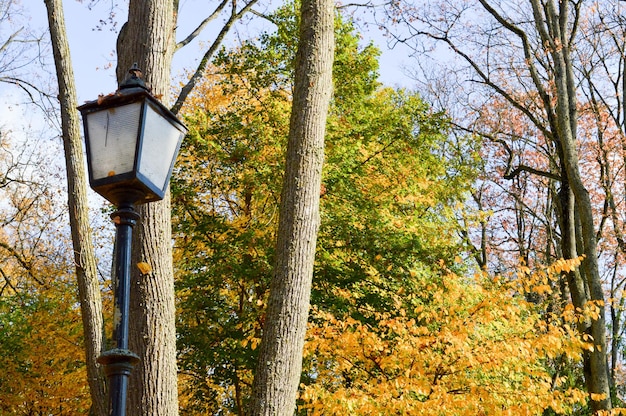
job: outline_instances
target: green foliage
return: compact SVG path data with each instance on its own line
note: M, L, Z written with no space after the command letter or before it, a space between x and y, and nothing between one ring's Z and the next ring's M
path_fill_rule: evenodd
M439 148L445 141L446 118L441 114L432 114L427 106L418 96L389 89L383 89L362 100L360 113L342 113L340 117L332 117L327 149L327 161L324 178L325 193L322 199L323 208L318 267L314 284L314 302L334 302L332 292L338 287L359 293L362 304L385 309L394 308L380 293L390 290L394 293L402 287L411 286L416 275L431 275L441 261L452 265L461 247L455 236L456 231L452 208L461 201L468 189L470 177L460 178L448 175L447 161L439 152ZM448 186L455 181L459 186Z
M271 112L255 113L250 109L238 112L238 106L222 113L217 108L203 125L203 115L196 115L179 161L176 175L172 182L174 227L176 239L175 264L181 278L176 282L180 309L179 313L180 367L184 374L194 374L189 382L194 386L192 395L186 399L191 410L213 413L220 407L233 408L244 406L239 397L231 388L242 389L251 382L249 371L256 358L252 348L259 335L262 304L271 271L270 263L273 247L273 232L278 196L274 181L278 174L280 150L263 144L266 137L277 137L267 119ZM197 378L207 372L209 380Z
M278 28L276 33L264 35L258 43L246 43L237 51L222 51L217 62L221 76L206 80L185 110L190 133L185 141L172 183L178 308L179 358L182 414L236 413L245 409L264 317L263 310L273 264L273 251L285 147L289 121L291 77L297 26L293 4L278 10L272 17ZM313 299L319 310L341 311L368 320L358 309L367 305L383 310L395 307L388 294L414 284L416 277L428 278L441 259L452 264L459 245L455 238L450 206L461 199L472 177L458 177L443 156L447 120L443 114L435 114L416 94L380 88L376 80L378 51L371 45L360 47L352 24L337 18L337 43L334 69L335 93L328 126L326 160L321 192L322 224L319 237ZM359 297L358 308L336 294L345 289Z

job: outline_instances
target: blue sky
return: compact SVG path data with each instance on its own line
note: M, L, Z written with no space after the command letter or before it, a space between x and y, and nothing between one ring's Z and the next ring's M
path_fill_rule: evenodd
M66 0L64 4L66 15L66 23L77 81L77 87L80 101L91 99L101 93L107 93L116 89L114 71L103 69L108 63L112 63L115 58L112 54L116 40L116 33L110 32L106 26L102 31L94 30L103 15L105 3L110 4L109 1L100 2L96 10L88 10L86 6L74 0ZM410 81L402 72L401 67L410 63L410 58L406 58L406 52L399 48L392 51L387 50L384 40L377 30L373 33L364 35L367 41L373 34L375 43L384 51L381 60L381 81L389 85L410 86ZM207 14L206 8L207 0L180 0L179 26L177 33L179 39L198 24ZM199 43L209 41L213 35L210 31L197 41L187 46L175 56L173 75L185 68L195 67L195 60L202 54ZM119 11L120 20L124 12L123 7ZM249 31L255 31L253 26ZM230 41L235 41L232 35Z
M92 11L86 6L90 1L64 0L66 23L77 87L77 91L79 103L94 99L100 94L107 94L114 91L117 87L114 74L115 58L114 51L117 35L107 24L99 31L100 21L106 15L110 5L117 2L121 5L115 10L120 26L125 19L126 0L100 0ZM364 34L364 42L371 39L382 49L381 64L381 81L388 85L410 87L413 83L403 74L402 67L409 64L411 60L401 48L389 51L385 44L385 40L377 30ZM178 38L184 36L202 20L207 14L206 0L180 0ZM196 60L202 55L201 44L211 40L215 33L208 32L195 42L185 47L175 55L173 76L187 68L195 68ZM31 28L43 31L47 25L46 10L42 1L23 0L23 5L28 11ZM0 113L0 122L14 121L24 116L23 112L15 108L10 115L6 106L0 106L5 108ZM16 88L0 85L0 100L11 100ZM260 27L256 24L251 26L239 28L243 36L247 36L251 32L258 31ZM236 42L236 34L231 34L230 42Z

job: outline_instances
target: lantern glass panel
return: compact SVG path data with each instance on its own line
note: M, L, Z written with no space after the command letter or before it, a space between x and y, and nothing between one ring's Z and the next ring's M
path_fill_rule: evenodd
M158 188L164 190L166 186L175 156L182 138L183 132L157 111L149 104L146 109L146 120L144 124L144 128L140 161L138 171Z
M94 180L126 173L133 171L142 103L136 102L118 107L105 109L88 114L88 132L92 174Z

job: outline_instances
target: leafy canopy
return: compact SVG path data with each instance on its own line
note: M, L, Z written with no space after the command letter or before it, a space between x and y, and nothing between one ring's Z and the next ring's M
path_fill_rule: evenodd
M378 51L370 45L361 47L352 24L338 18L335 70L335 94L328 124L326 159L321 192L322 216L312 300L313 306L299 411L326 414L406 414L415 409L460 409L457 414L501 409L538 412L549 407L557 411L568 411L582 398L577 390L570 389L567 378L551 382L550 359L576 360L585 345L552 319L547 326L533 306L517 294L522 290L482 276L463 278L468 271L458 255L463 249L454 212L469 191L475 172L467 160L477 162L475 155L453 156L445 114L435 112L415 93L381 87L376 81ZM272 271L277 210L289 118L292 58L297 24L293 5L282 8L272 16L279 29L235 50L222 51L214 69L184 111L189 130L172 183L179 320L179 365L181 369L181 405L188 414L240 413L246 405L263 324L265 300Z

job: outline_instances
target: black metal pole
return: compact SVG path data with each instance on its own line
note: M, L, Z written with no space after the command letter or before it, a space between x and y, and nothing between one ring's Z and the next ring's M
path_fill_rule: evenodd
M115 272L116 278L114 292L115 305L114 310L114 319L116 348L105 352L98 358L98 362L104 365L104 370L108 380L109 404L109 416L125 416L128 386L128 382L133 366L139 361L139 357L128 349L130 289L131 253L132 230L140 217L135 210L133 204L120 204L117 211L110 215L116 226Z

